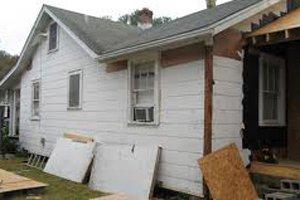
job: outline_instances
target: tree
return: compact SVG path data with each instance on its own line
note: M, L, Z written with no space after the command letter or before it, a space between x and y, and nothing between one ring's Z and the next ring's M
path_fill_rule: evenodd
M138 20L139 10L136 10L132 12L133 13L122 15L124 16L119 17L118 21L123 22L123 23L135 26L139 25L138 24ZM168 22L172 20L171 18L166 16L161 16L163 17L154 18L153 21L153 26L158 26Z
M18 59L18 56L14 55L16 56L11 55L8 53L2 50L0 50L0 81L9 71L16 63Z

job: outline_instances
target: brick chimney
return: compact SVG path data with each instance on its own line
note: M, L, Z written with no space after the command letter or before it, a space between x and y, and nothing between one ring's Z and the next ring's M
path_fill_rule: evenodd
M147 8L143 8L143 9L139 11L138 16L138 27L139 27L144 30L152 27L153 19L153 12Z
M207 9L210 9L216 6L216 0L206 0Z

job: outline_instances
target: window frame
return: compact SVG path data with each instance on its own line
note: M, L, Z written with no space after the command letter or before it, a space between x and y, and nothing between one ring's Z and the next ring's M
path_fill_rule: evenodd
M153 53L151 54L145 54L128 59L127 63L128 67L127 84L128 89L127 100L127 125L146 126L159 126L160 120L160 71L161 67L160 60L160 54L158 53ZM144 63L145 62L154 62L154 93L153 97L154 99L154 103L153 118L154 118L153 122L142 122L134 121L133 118L133 109L134 107L132 94L133 96L133 82L134 80L132 76L134 71L133 69L136 65L140 63Z
M259 59L259 109L259 126L266 127L281 127L286 126L286 79L285 60L282 58L267 54L261 54L260 58ZM278 96L277 100L278 102L277 115L277 119L272 120L270 119L265 119L263 118L264 110L264 96L263 98L264 92L264 84L263 86L264 79L263 81L264 75L264 67L263 62L276 63L277 66L278 64L279 70L278 91Z
M41 103L41 83L40 79L34 79L36 80L32 80L31 85L31 120L34 121L39 121L40 119ZM39 110L38 115L35 115L34 112L34 102L38 100L35 100L34 97L34 85L37 84L38 84L39 88L39 100L38 98Z
M48 33L48 53L52 53L57 51L59 48L59 26L57 22L54 21L49 24ZM56 48L52 49L50 49L50 36L51 38L50 34L51 26L54 24L56 24L56 30L57 28L56 33Z
M67 110L81 110L82 108L82 98L83 82L83 70L81 69L76 69L78 70L73 70L69 72L68 71L67 86ZM79 82L79 105L77 106L70 106L70 77L73 75L78 75L78 74L80 75Z

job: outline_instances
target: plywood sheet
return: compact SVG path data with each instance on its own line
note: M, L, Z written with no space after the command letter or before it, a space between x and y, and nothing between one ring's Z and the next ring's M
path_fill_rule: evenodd
M90 200L135 200L134 198L126 196L127 195L117 194L113 194L115 195L110 195L97 198L93 199Z
M250 173L258 174L262 174L270 176L278 177L288 179L293 179L300 180L300 168L297 166L290 165L286 164L270 164L258 162L252 162L251 165L250 169Z
M84 179L89 166L92 160L93 156L93 151L95 146L95 142L88 142L86 143L73 141L72 139L66 138L59 138L53 151L52 152L50 157L45 167L44 172L51 174L73 181L81 183Z
M11 172L10 172L0 169L0 179L2 182L2 184L0 186L0 194L2 194L8 192L12 192L20 190L31 189L42 188L47 186L47 184L46 184L32 180L28 178L17 175Z
M248 174L245 168L242 160L240 156L239 151L235 144L229 146L210 154L199 160L200 167L202 171L205 180L210 190L213 199L216 200L257 200L258 198L257 194Z
M140 145L126 145L104 144L100 144L97 148L89 185L93 189L111 193L121 193L134 199L141 200L149 199L152 195L158 160L159 160L160 149L158 146L148 145L144 146Z

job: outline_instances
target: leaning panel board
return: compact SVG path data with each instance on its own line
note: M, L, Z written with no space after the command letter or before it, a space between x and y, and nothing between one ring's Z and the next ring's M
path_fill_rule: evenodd
M74 141L68 138L59 138L53 151L51 154L49 159L44 170L44 172L54 175L76 182L81 183L84 179L93 157L93 151L95 146L95 142L82 142Z
M155 181L156 171L160 153L160 149L158 146L148 145L131 145L99 144L96 150L96 154L92 170L89 186L93 189L111 193L120 193L124 194L132 199L143 200L149 199L152 195L153 188Z
M255 190L254 186L251 181L248 173L244 166L243 162L240 156L237 146L233 144L221 149L210 154L199 160L199 163L205 180L208 186L212 196L213 200L257 200L258 196Z

